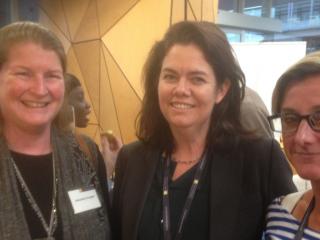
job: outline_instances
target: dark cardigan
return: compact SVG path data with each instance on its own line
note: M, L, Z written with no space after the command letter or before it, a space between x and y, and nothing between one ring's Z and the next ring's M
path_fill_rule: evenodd
M236 145L227 151L217 151L209 150L210 172L210 190L209 194L210 210L209 219L210 239L229 240L239 239L244 240L259 240L263 230L266 211L268 204L276 197L297 191L292 181L292 172L283 153L275 140L267 139L254 140L238 140ZM149 147L141 142L135 142L122 148L117 160L112 215L112 226L115 239L128 240L136 240L137 236L142 210L161 155L161 150Z

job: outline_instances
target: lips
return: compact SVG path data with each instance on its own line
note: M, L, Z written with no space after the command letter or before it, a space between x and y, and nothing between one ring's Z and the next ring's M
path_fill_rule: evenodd
M50 102L45 102L29 101L22 101L22 103L26 106L30 108L41 108L46 107L49 103Z
M320 153L318 152L295 152L292 154L301 155L310 156L319 155Z
M186 103L180 103L174 102L170 104L171 106L177 109L190 109L194 107L194 105Z

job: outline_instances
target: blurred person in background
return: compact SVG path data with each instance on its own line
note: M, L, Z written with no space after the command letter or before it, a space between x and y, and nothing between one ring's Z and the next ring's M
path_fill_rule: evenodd
M71 127L84 128L88 126L91 109L90 105L86 99L83 87L82 87L79 79L74 75L70 73L65 73L65 87L66 91L65 96L66 100L66 104L72 108L65 107L69 113L69 120L71 124ZM119 151L122 146L122 141L111 132L113 131L108 131L101 134L101 150L105 163L107 170L107 175L108 179L111 179L113 174L115 164L117 156ZM80 139L78 140L81 142L83 141Z
M274 138L273 133L268 120L269 113L263 101L256 91L248 87L245 87L245 95L240 108L240 116L241 120L240 120L242 124L246 130L250 131L258 137Z
M88 125L89 121L89 117L91 110L90 104L86 100L84 91L78 78L74 75L70 73L66 73L65 76L65 90L66 88L65 97L67 100L68 104L72 106L73 108L72 112L71 112L74 123L75 123L75 127L82 128L86 128Z

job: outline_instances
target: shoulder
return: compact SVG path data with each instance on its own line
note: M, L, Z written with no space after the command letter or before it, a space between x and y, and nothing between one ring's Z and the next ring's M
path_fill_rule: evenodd
M152 151L149 146L141 141L137 141L130 143L123 146L120 151L119 154L120 158L122 156L129 156L127 157L141 156L141 154L144 154L149 151Z
M237 150L252 155L250 156L258 155L261 157L267 155L265 154L270 153L275 150L281 152L281 149L278 143L275 139L271 138L240 138Z
M291 193L283 197L282 196L281 203L282 207L286 209L287 211L291 213L292 211L303 196L305 193L305 191L301 191L299 192Z
M241 156L242 158L245 169L249 169L252 167L259 169L262 174L266 176L270 175L270 171L283 171L287 172L288 169L290 173L288 164L284 153L275 139L265 138L257 138L255 139L241 139L235 152L237 155L235 156Z
M282 198L280 197L281 198L277 198L269 205L266 217L265 239L287 239L288 234L291 234L291 229L295 229L299 227L298 226L297 222L294 218L291 213L287 211L287 209L282 206L281 201L282 203Z
M79 133L75 133L74 136L78 141L79 138L84 140L86 143L94 145L98 145L94 142L94 140L88 136L84 134Z
M116 169L118 167L117 166L122 169L130 168L134 169L137 167L141 168L141 166L144 166L151 160L157 159L161 151L158 149L156 149L145 143L141 141L137 141L129 144L124 145L121 149L119 153L116 165Z

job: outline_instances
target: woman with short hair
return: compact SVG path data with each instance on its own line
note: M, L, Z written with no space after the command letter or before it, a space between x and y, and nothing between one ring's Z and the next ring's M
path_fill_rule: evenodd
M66 69L66 57L62 44L52 32L38 24L29 22L16 22L0 29L0 125L1 129L0 140L0 240L62 239L67 240L110 239L109 223L105 201L109 192L105 189L106 179L104 166L99 168L97 174L91 161L81 149L73 134L64 127L58 117L64 114L61 109L64 98L64 76ZM90 140L92 153L103 161L96 146Z
M291 194L278 198L270 205L267 217L266 239L276 239L313 240L320 239L320 130L320 52L315 52L305 57L286 71L278 80L274 89L272 99L272 109L273 115L269 119L275 131L282 133L284 149L289 160L300 177L311 182L312 189L302 192Z

